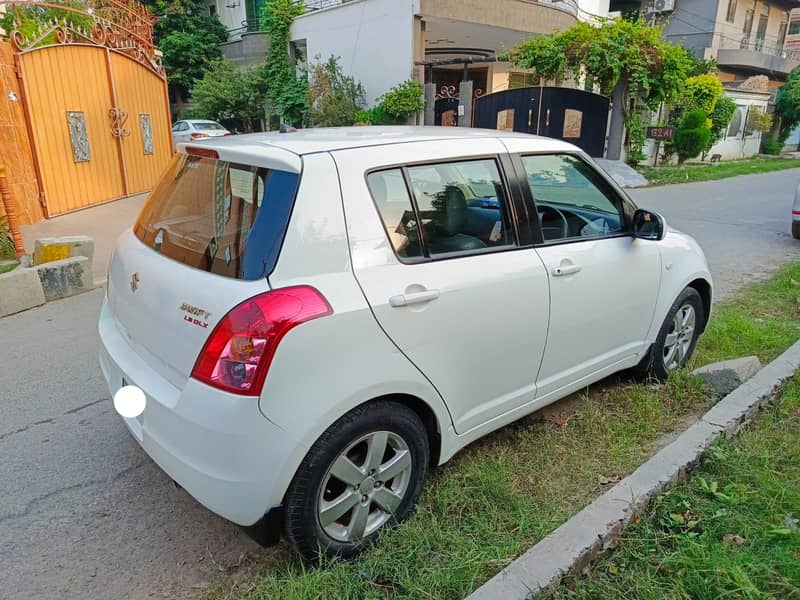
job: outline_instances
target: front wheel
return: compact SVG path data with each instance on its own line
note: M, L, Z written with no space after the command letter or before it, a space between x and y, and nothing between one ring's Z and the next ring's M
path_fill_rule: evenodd
M694 288L685 288L675 301L668 312L657 337L646 357L639 366L638 371L643 375L660 380L666 379L669 373L686 365L694 350L700 332L705 322L705 310L699 293Z
M381 401L360 407L342 417L328 429L310 449L290 486L285 499L286 537L306 560L313 562L321 555L352 557L373 543L381 530L404 520L412 510L420 493L428 466L429 443L426 429L417 414L405 406L395 402Z

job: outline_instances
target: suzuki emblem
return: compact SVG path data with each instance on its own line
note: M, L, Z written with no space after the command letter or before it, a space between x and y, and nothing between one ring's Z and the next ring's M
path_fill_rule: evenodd
M137 271L136 273L134 273L131 279L130 285L131 289L132 292L136 292L138 288L139 282L139 276Z

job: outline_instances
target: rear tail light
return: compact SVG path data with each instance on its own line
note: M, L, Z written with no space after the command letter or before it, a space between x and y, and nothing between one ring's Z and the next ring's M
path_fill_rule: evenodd
M227 132L222 135L227 136L235 135L231 132Z
M315 288L308 286L295 286L271 291L244 301L229 312L216 327L206 342L192 371L192 377L211 386L227 391L248 396L260 396L272 359L282 338L293 328L308 321L332 314L332 310L326 299Z
M192 146L186 146L185 151L188 155L207 158L218 159L219 155L217 151L212 149Z
M191 133L190 136L192 140L200 139L209 137L209 135L205 133Z

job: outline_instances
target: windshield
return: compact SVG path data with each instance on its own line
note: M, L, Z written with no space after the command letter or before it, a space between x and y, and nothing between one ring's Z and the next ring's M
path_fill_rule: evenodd
M273 170L194 156L177 155L144 207L134 228L135 235L144 243L163 255L197 269L232 278L250 280L267 276L274 267L287 225L300 175L283 171Z

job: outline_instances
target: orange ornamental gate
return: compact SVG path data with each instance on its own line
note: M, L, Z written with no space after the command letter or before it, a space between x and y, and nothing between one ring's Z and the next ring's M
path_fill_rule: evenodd
M171 158L172 144L166 79L152 43L152 18L143 6L133 0L91 0L85 3L86 12L79 17L84 26L77 25L75 16L43 25L34 39L27 39L17 32L12 32L11 41L16 51L17 68L45 214L49 217L152 189ZM70 11L69 5L35 1L29 3ZM12 3L26 6L28 0ZM87 30L86 19L90 19L91 30Z

